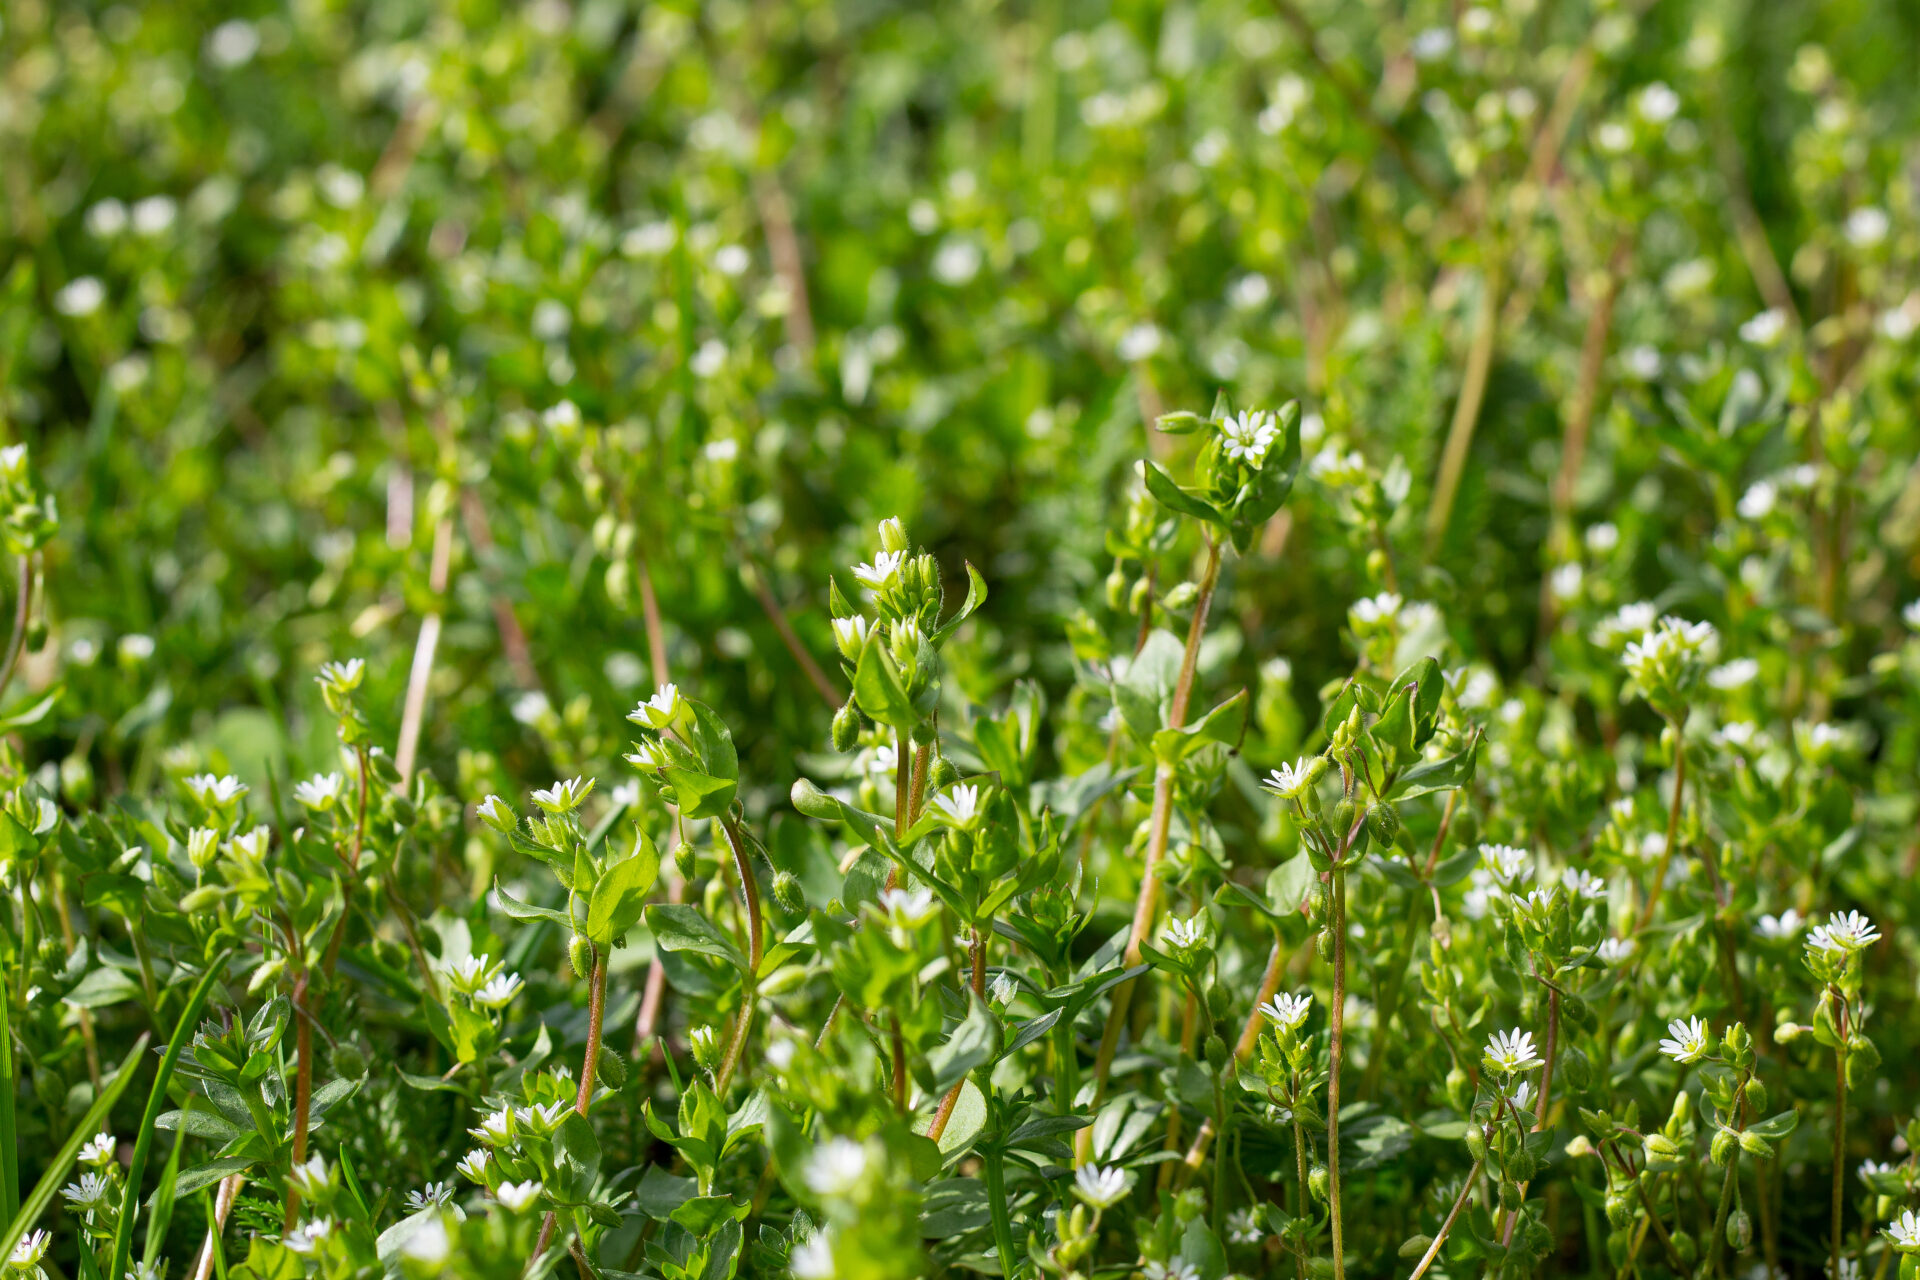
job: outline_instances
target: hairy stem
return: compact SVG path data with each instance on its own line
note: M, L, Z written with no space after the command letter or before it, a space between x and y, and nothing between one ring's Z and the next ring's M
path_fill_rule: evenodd
M1151 930L1158 904L1158 872L1168 844L1176 769L1163 763L1156 770L1148 844L1124 963L1128 968L1140 964L1142 945ZM1169 709L1168 728L1184 727L1199 651L1218 577L1221 555L1221 544L1209 537L1205 564L1183 654L1182 664ZM1121 1032L1127 1020L1138 979L1121 983L1113 992L1112 1005L1094 1067L1096 1105L1104 1099Z
M740 883L749 936L749 971L734 1032L715 1082L715 1095L722 1097L741 1060L754 1016L759 971L764 953L764 935L757 884L749 852L737 823L730 817L722 820L721 826L730 847Z
M1484 1161L1476 1160L1448 1215L1408 1280L1419 1280L1434 1262L1484 1170Z
M970 947L970 986L975 997L985 1000L986 940L981 927L977 923L971 930ZM943 1098L926 1134L937 1144L941 1137L964 1088L964 1077L953 1085Z
M1001 1275L1008 1277L1016 1275L1015 1257L1004 1175L1004 1153L997 1147L983 1154L983 1164L994 1237L1001 1264Z
M1339 1143L1340 1074L1342 1063L1346 974L1345 872L1337 863L1332 872L1332 914L1334 983L1330 1012L1330 1056L1327 1111L1328 1134L1327 1143L1328 1197L1331 1220L1332 1259L1334 1280L1344 1278L1343 1235Z
M1846 1156L1847 1088L1844 1047L1850 1035L1848 1005L1845 997L1836 992L1830 995L1837 1005L1839 1016L1836 1023L1842 1047L1835 1050L1835 1111L1832 1174L1831 1213L1831 1276L1841 1277L1842 1239Z
M308 974L302 971L293 983L293 1012L296 1036L296 1072L291 1163L296 1168L305 1162L309 1135L312 1091L312 1056L311 1016L307 1004L309 989ZM284 1216L284 1230L294 1229L299 1202L299 1194L290 1183L286 1194Z

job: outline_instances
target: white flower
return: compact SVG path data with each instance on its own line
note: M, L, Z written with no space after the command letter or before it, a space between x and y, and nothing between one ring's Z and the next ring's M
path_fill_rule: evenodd
M475 806L475 814L490 825L504 831L510 831L517 823L517 814L497 795L489 794L482 802Z
M487 1167L492 1158L492 1152L484 1148L471 1150L456 1164L456 1172L478 1184L484 1184Z
M1622 362L1629 374L1641 381L1651 381L1661 373L1662 359L1658 350L1651 345L1641 344L1631 347L1622 354Z
M1151 322L1142 322L1129 327L1121 336L1116 346L1117 353L1122 360L1129 363L1145 360L1153 356L1161 348L1163 337L1161 330Z
M1679 1063L1688 1064L1696 1062L1707 1053L1709 1046L1709 1029L1702 1019L1696 1016L1689 1020L1675 1019L1668 1024L1669 1037L1659 1041L1659 1051Z
M1738 658L1714 668L1707 673L1706 680L1709 686L1718 690L1727 691L1744 687L1758 677L1760 668L1757 660L1750 658Z
M402 1257L429 1267L438 1267L445 1262L451 1251L451 1241L445 1223L439 1215L429 1219L410 1232L401 1244L399 1251Z
M516 1213L524 1211L535 1203L544 1190L543 1184L537 1180L529 1180L519 1183L505 1182L494 1192L500 1204L509 1211Z
M923 887L910 890L897 888L885 889L878 897L878 905L890 924L902 928L914 927L929 919L936 909L936 903L931 890Z
M217 777L207 773L190 777L185 781L189 791L203 804L213 807L223 807L233 803L251 789L231 775Z
M1856 248L1870 248L1878 246L1885 240L1890 229L1890 220L1886 212L1877 206L1863 206L1852 211L1846 220L1845 233L1848 242Z
M936 796L933 801L934 806L951 822L963 827L971 823L978 811L979 789L977 785L955 784L948 793Z
M1839 1261L1839 1272L1835 1280L1862 1280L1862 1272L1860 1263L1852 1258L1842 1257ZM1832 1272L1830 1263L1826 1270L1830 1276Z
M1073 1191L1075 1196L1094 1209L1107 1209L1127 1195L1129 1178L1125 1170L1118 1167L1105 1167L1095 1164L1085 1164L1076 1171Z
M1615 965L1623 962L1633 955L1636 943L1631 939L1618 937L1608 937L1602 941L1596 950L1596 954L1604 964Z
M1628 640L1640 636L1653 626L1658 616L1657 606L1649 602L1642 601L1624 605L1609 617L1597 624L1590 638L1596 646L1608 649L1617 648Z
M737 277L744 274L751 264L751 255L745 247L737 244L729 244L721 247L714 253L713 264L720 273L729 277Z
M365 669L365 659L355 658L344 662L327 662L322 664L316 676L316 683L344 692L349 692L358 687L363 681Z
M871 1156L866 1146L847 1137L834 1137L815 1149L805 1166L804 1177L809 1187L817 1194L823 1196L840 1196L850 1193L865 1175Z
M425 1208L443 1206L450 1201L454 1193L454 1189L450 1183L428 1183L423 1190L408 1192L406 1199L406 1205L408 1209L416 1212Z
M1893 1172L1896 1166L1891 1163L1876 1161L1872 1159L1866 1159L1861 1162L1857 1169L1856 1173L1862 1184L1870 1188L1874 1185L1872 1179L1877 1175Z
M1582 899L1595 900L1604 898L1607 893L1606 882L1600 877L1580 869L1568 869L1563 875L1563 884L1568 892Z
M1175 951L1190 951L1205 943L1209 929L1209 921L1204 912L1198 912L1188 919L1170 918L1163 924L1161 934L1162 940Z
M1636 110L1643 120L1651 124L1664 124L1673 119L1680 107L1680 96L1664 82L1654 82L1642 89L1636 100Z
M1884 1232L1896 1248L1905 1251L1920 1251L1920 1216L1910 1209L1904 1210L1900 1217L1889 1225Z
M700 345L689 362L689 368L697 376L703 379L711 378L721 371L727 358L728 350L724 342L716 338L709 338Z
M1741 338L1748 343L1765 348L1774 346L1785 333L1788 320L1784 310L1777 308L1769 308L1754 315L1741 325L1739 331Z
M1444 57L1452 51L1455 42L1453 32L1446 27L1437 26L1424 29L1417 34L1411 43L1411 51L1417 62L1432 62Z
M1288 1032L1296 1032L1307 1018L1312 998L1310 993L1280 993L1268 1001L1258 1006L1258 1012L1277 1027Z
M344 777L337 772L318 774L305 781L296 784L294 790L295 799L302 805L317 812L324 812L331 809L339 800L344 783Z
M1762 914L1755 928L1755 932L1764 939L1779 941L1790 939L1798 934L1806 921L1796 909L1789 907L1778 915Z
M681 714L685 705L675 684L667 683L659 686L653 696L641 704L628 716L629 720L656 731L667 729Z
M1018 984L1010 974L1004 970L994 976L988 987L988 995L992 1003L1002 1006L1008 1005L1018 993Z
M1223 451L1227 457L1256 468L1262 465L1267 454L1279 434L1278 425L1272 413L1262 410L1240 412L1220 424Z
M50 1244L50 1234L44 1230L34 1230L26 1233L16 1244L9 1260L12 1266L23 1271L36 1266L44 1256Z
M325 1239L331 1234L333 1227L331 1218L323 1217L308 1221L286 1235L283 1241L286 1247L296 1253L307 1255L314 1253Z
M470 994L481 987L498 973L500 965L492 960L488 954L483 953L477 956L469 954L441 967L453 987L462 994Z
M875 554L872 563L854 565L851 572L860 584L877 593L884 591L894 583L906 558L905 551L889 552L882 551Z
M1250 1207L1244 1207L1229 1215L1227 1222L1227 1231L1230 1242L1243 1245L1254 1245L1260 1243L1264 1235Z
M60 1193L76 1211L92 1211L101 1207L106 1203L111 1187L106 1177L97 1172L87 1172L78 1181L68 1184Z
M1809 931L1805 944L1808 950L1854 953L1864 949L1880 939L1880 935L1867 917L1857 912L1850 911L1843 914L1831 914L1827 924L1816 927Z
M1181 1261L1176 1260L1164 1263L1155 1261L1146 1263L1142 1270L1143 1280L1199 1280L1200 1274L1197 1269Z
M1478 848L1483 862L1496 878L1504 882L1512 889L1520 882L1531 878L1534 872L1532 852L1507 845L1482 843Z
M1588 527L1585 531L1583 538L1585 545L1589 551L1597 555L1604 555L1616 549L1619 543L1619 531L1617 526L1610 522L1601 522Z
M89 1165L102 1166L115 1159L116 1149L116 1142L111 1134L103 1131L87 1141L79 1153L79 1163Z
M1515 1029L1495 1033L1485 1048L1485 1058L1497 1070L1507 1075L1529 1070L1541 1064L1535 1050L1531 1033Z
M1270 772L1269 778L1261 784L1264 788L1283 798L1296 799L1302 795L1312 783L1312 773L1315 757L1304 757L1291 764L1285 764Z
M535 1104L517 1111L516 1118L526 1123L535 1134L543 1136L557 1131L569 1111L573 1109L575 1104L563 1098L544 1104Z
M868 620L863 614L832 619L832 627L837 647L843 656L850 660L856 660L864 645L868 631Z
M91 315L100 308L106 297L105 287L98 278L91 276L82 276L71 281L57 292L54 299L55 309L64 315L77 318Z
M1687 677L1699 666L1712 661L1717 656L1718 640L1714 627L1709 622L1690 622L1668 615L1638 640L1628 643L1623 654L1623 665L1634 681L1645 690Z
M312 1199L329 1185L328 1169L323 1156L316 1154L303 1164L296 1164L289 1173L289 1181L305 1196Z
M494 977L473 996L474 1003L484 1008L498 1010L503 1008L514 999L525 985L518 974L507 974Z
M1505 1099L1515 1110L1526 1110L1533 1099L1533 1088L1530 1082L1522 1080L1515 1091Z
M560 814L570 812L579 807L594 787L594 780L577 777L570 780L556 781L550 789L532 791L531 797L535 804L551 813Z
M817 1231L792 1249L789 1258L789 1270L796 1280L828 1280L835 1275L836 1270L830 1237L826 1231Z
M471 1135L490 1146L500 1146L509 1144L514 1138L516 1114L512 1107L503 1107L498 1111L487 1115L478 1128L468 1129Z
M1399 613L1403 603L1402 597L1392 592L1384 592L1375 596L1357 601L1349 608L1349 616L1356 629L1392 621Z
M1772 480L1762 479L1754 483L1745 490L1736 505L1737 514L1742 518L1751 521L1761 520L1773 511L1778 499L1778 487Z

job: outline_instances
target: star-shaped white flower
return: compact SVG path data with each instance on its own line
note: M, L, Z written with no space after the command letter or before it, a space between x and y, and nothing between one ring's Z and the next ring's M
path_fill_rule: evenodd
M855 565L852 570L853 575L859 583L874 592L882 592L894 584L904 563L907 554L903 551L887 552L876 553L871 563Z
M1129 1176L1123 1168L1086 1164L1076 1171L1073 1191L1075 1196L1094 1209L1103 1210L1119 1202L1128 1192Z
M1530 1070L1542 1062L1535 1050L1531 1033L1515 1029L1495 1033L1485 1048L1485 1058L1497 1070L1507 1075Z
M1806 922L1796 909L1789 907L1778 915L1762 914L1755 927L1755 933L1766 940L1781 941L1796 937Z
M344 783L343 776L337 772L316 775L295 785L294 794L297 801L303 806L316 812L327 812L339 801Z
M1310 993L1280 993L1258 1007L1259 1013L1279 1029L1294 1033L1303 1025L1309 1013L1312 998Z
M469 1151L456 1166L457 1172L476 1184L484 1184L487 1168L492 1158L491 1151L484 1149L475 1149Z
M474 1003L484 1008L498 1010L510 1003L525 986L518 973L493 976L473 997Z
M103 1166L115 1158L117 1144L112 1135L103 1131L92 1138L84 1145L78 1157L79 1163L96 1166Z
M536 805L551 813L558 814L568 813L579 807L594 788L595 780L576 777L570 780L556 781L551 788L534 790L530 795Z
M1890 1223L1884 1232L1895 1248L1904 1252L1920 1252L1920 1217L1911 1209L1905 1209L1899 1218Z
M544 1189L543 1184L537 1180L529 1180L519 1183L505 1182L494 1192L500 1204L509 1211L514 1213L523 1212L537 1201Z
M111 1189L107 1179L99 1172L87 1172L77 1182L69 1183L60 1193L76 1211L92 1211L104 1206Z
M1271 792L1285 799L1298 799L1312 784L1314 757L1304 757L1291 764L1284 764L1270 772L1269 777L1260 784Z
M233 803L251 789L232 775L216 776L209 773L191 776L185 781L189 791L202 803L211 807L224 807Z
M1209 920L1203 912L1197 912L1194 916L1185 919L1169 918L1162 927L1161 939L1175 951L1190 951L1203 944L1209 933Z
M1659 1043L1659 1052L1679 1063L1688 1064L1696 1062L1708 1052L1710 1037L1706 1022L1696 1016L1689 1019L1674 1019L1668 1025L1669 1038L1663 1038Z
M448 1183L429 1183L421 1190L408 1192L406 1199L406 1205L409 1210L417 1212L426 1208L443 1206L451 1200L455 1189Z
M1606 882L1600 877L1581 869L1568 869L1563 876L1563 883L1566 889L1577 897L1586 900L1597 900L1605 898L1607 894Z
M1261 465L1279 433L1274 415L1264 410L1243 410L1220 424L1222 452L1229 458L1257 468Z
M1534 872L1534 859L1530 851L1503 844L1483 844L1478 847L1484 864L1498 879L1512 888L1521 881L1531 878Z
M1866 916L1854 911L1830 915L1828 922L1809 931L1805 944L1808 950L1849 953L1861 951L1878 940L1881 936Z
M870 1162L870 1153L865 1145L845 1137L834 1137L817 1147L807 1162L804 1171L804 1177L809 1187L817 1194L823 1196L838 1196L850 1193L865 1175Z
M978 785L956 784L946 793L934 797L933 804L952 824L964 827L970 824L979 810L980 789Z
M641 703L627 717L630 721L656 731L662 731L674 723L684 709L685 703L675 684L667 683L660 686L651 698Z
M1260 1243L1264 1235L1250 1207L1243 1207L1229 1215L1227 1222L1227 1231L1230 1242L1243 1245L1254 1245Z

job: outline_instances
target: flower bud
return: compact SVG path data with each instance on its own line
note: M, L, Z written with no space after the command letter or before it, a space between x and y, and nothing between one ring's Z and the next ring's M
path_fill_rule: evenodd
M1465 1112L1470 1098L1471 1080L1466 1071L1457 1064L1450 1069L1445 1081L1446 1094L1450 1105L1456 1110ZM1473 1126L1469 1126L1469 1135L1478 1131Z
M1477 1125L1469 1123L1465 1136L1465 1141L1469 1152L1477 1162L1484 1161L1487 1155L1487 1145L1483 1130Z
M591 973L593 965L593 948L588 939L576 933L571 939L569 945L569 956L572 967L578 977L587 978Z
M791 872L782 870L776 873L772 884L773 895L776 903L783 912L796 913L805 910L806 900L798 878Z
M1395 808L1389 804L1374 804L1367 810L1366 819L1369 831L1374 841L1383 846L1390 846L1398 835L1401 825L1399 816Z
M1510 1179L1502 1179L1498 1186L1498 1203L1502 1209L1511 1212L1517 1210L1522 1202L1523 1196L1519 1186Z
M598 1052L596 1063L597 1074L611 1088L616 1091L622 1089L627 1081L628 1071L625 1061L619 1054L603 1043Z
M910 550L910 543L902 521L897 517L889 517L879 523L878 530L882 552L893 553L904 552Z
M831 740L835 750L843 753L855 750L860 727L860 717L853 700L849 699L834 716L832 721Z
M695 877L697 869L697 852L690 842L682 841L674 848L674 863L677 872L683 880L692 881Z
M1676 1229L1671 1236L1672 1247L1677 1258L1685 1265L1691 1266L1697 1257L1697 1247L1691 1234L1682 1229Z
M1738 1137L1739 1145L1744 1152L1758 1159L1770 1159L1772 1155L1771 1146L1763 1137L1750 1131L1741 1131Z
M1645 1136L1644 1145L1649 1160L1676 1160L1680 1154L1679 1146L1670 1138L1663 1134L1655 1133Z
M1757 1078L1749 1078L1743 1089L1749 1114L1764 1115L1767 1110L1769 1097L1765 1085Z
M1126 598L1128 582L1125 572L1117 564L1105 580L1105 593L1108 607L1117 612Z
M1182 582L1170 590L1163 596L1161 601L1163 608L1172 613L1180 613L1192 607L1198 595L1198 588L1193 582Z
M1216 1034L1210 1034L1204 1044L1204 1053L1209 1067L1217 1074L1224 1070L1230 1060L1229 1052L1223 1038Z
M931 788L937 792L960 780L961 775L957 766L949 759L944 756L939 756L933 762L929 776Z
M1308 1180L1309 1188L1313 1197L1323 1203L1327 1200L1329 1188L1329 1177L1327 1168L1323 1165L1315 1164L1310 1171Z
M1634 1220L1633 1204L1625 1194L1615 1191L1609 1191L1605 1201L1605 1211L1610 1226L1619 1229L1627 1228Z
M1726 1222L1726 1240L1730 1248L1737 1252L1745 1250L1751 1245L1753 1233L1750 1217L1743 1208L1735 1208Z
M1128 601L1128 613L1135 615L1141 614L1148 604L1150 585L1150 581L1145 575L1136 580L1129 594Z
M1715 1133L1710 1143L1710 1158L1714 1166L1725 1167L1731 1159L1739 1141L1737 1134L1731 1130L1723 1128Z

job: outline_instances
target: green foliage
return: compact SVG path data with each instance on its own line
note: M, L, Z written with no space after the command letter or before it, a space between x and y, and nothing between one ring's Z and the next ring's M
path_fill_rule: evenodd
M1340 5L1323 0L917 5L845 0L191 5L12 0L0 14L0 629L0 1264L21 1280L200 1280L1040 1276L1920 1276L1920 1026L1915 823L1920 817L1920 232L1910 9L1883 1Z

